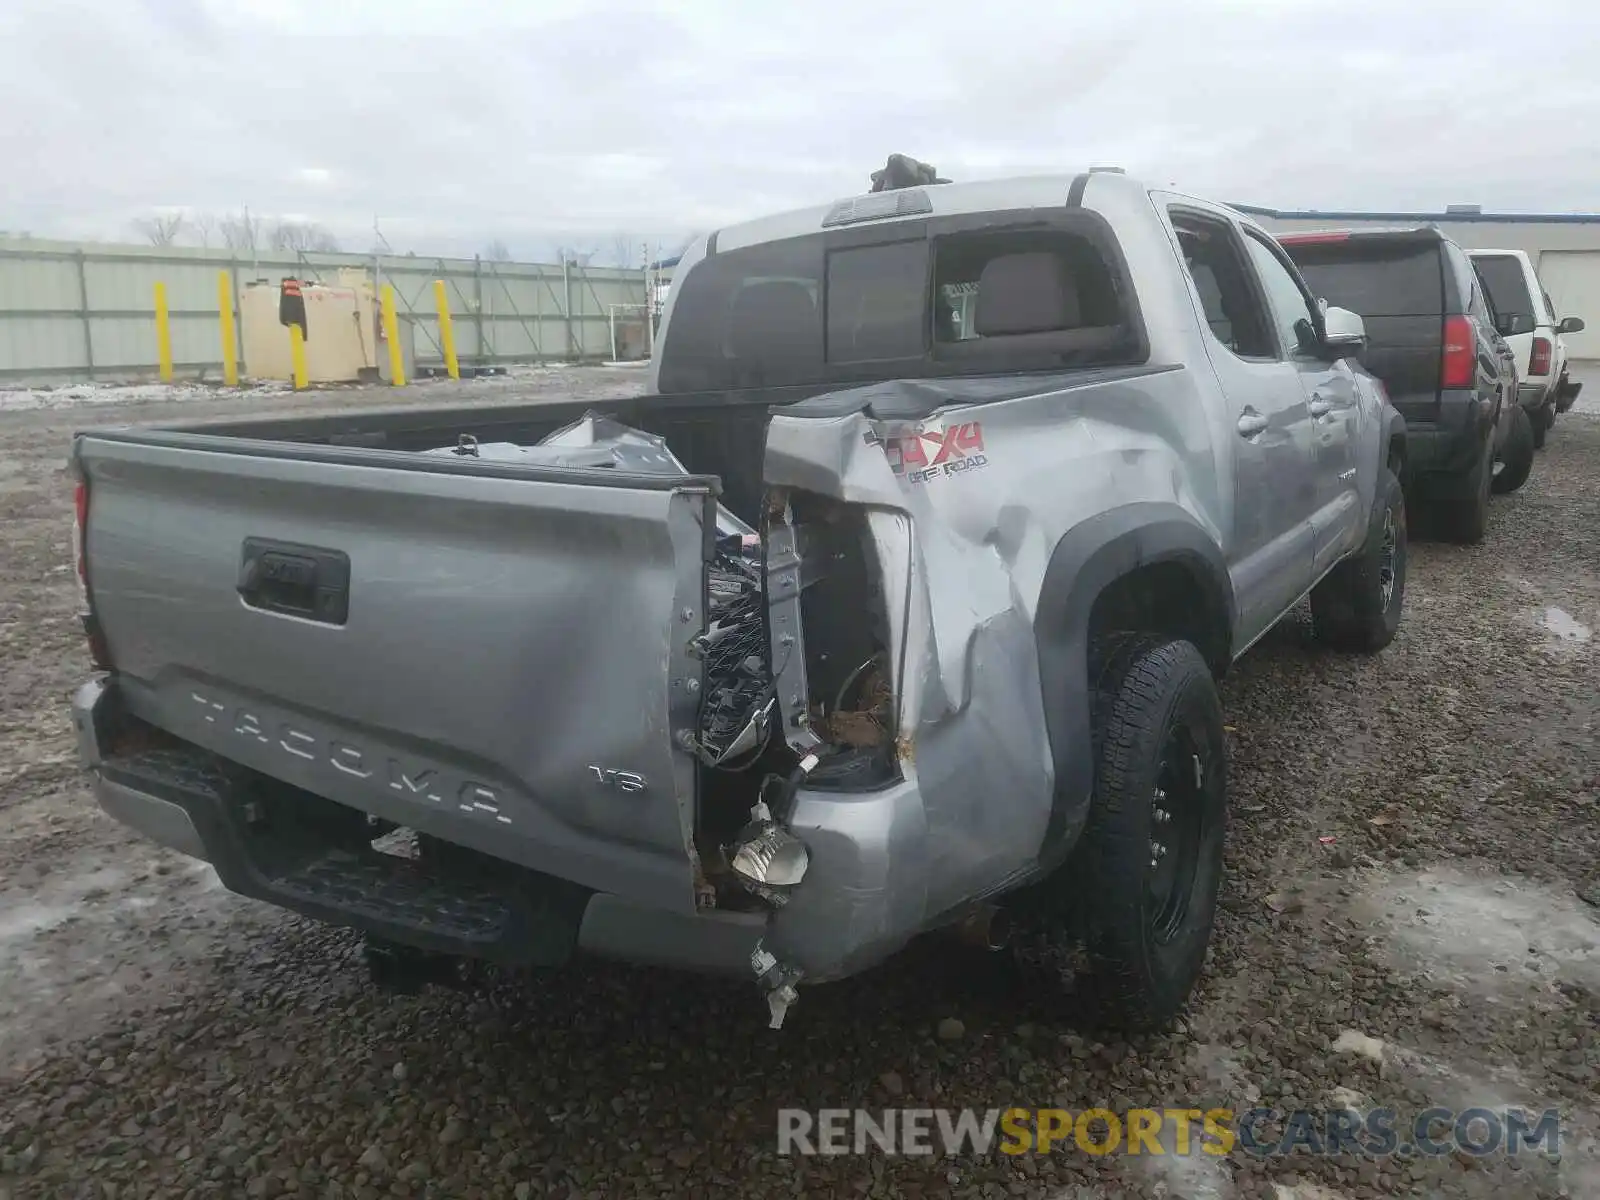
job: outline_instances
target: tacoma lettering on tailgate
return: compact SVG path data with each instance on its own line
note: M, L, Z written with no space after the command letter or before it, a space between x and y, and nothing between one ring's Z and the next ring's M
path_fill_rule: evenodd
M468 778L454 777L439 767L382 753L371 753L346 739L321 736L290 720L239 704L226 704L193 691L190 698L202 708L204 722L274 751L324 766L388 791L443 807L453 806L462 812L508 825L514 823L502 810L498 791L490 785Z

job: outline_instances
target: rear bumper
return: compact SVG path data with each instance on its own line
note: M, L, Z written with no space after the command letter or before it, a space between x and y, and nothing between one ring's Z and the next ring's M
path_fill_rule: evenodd
M1556 399L1557 389L1556 381L1548 378L1538 382L1523 382L1518 389L1518 401L1523 408L1531 413L1539 411Z
M1481 458L1484 437L1493 435L1488 426L1490 411L1474 392L1448 391L1443 393L1437 406L1427 415L1406 413L1407 470L1412 477L1438 484L1446 477L1466 475Z
M380 855L358 856L328 844L294 843L262 830L248 781L199 749L125 749L119 743L125 720L114 679L96 679L78 689L71 706L81 759L91 772L94 793L103 811L150 840L211 864L229 891L418 950L484 959L509 965L558 965L577 951L642 964L745 977L758 942L815 980L850 975L889 956L919 932L924 916L920 891L889 887L889 866L922 861L924 823L915 786L903 783L879 793L847 796L801 791L793 823L811 851L811 868L780 911L689 913L660 909L489 859L492 878L440 880L401 860ZM359 820L361 814L326 801L340 819Z

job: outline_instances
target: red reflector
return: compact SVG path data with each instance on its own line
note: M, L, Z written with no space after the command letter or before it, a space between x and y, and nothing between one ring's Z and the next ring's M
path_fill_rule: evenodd
M1531 375L1539 376L1548 374L1550 369L1552 350L1552 344L1548 339L1541 337L1535 337L1532 343L1529 371Z
M1342 242L1349 240L1351 235L1347 232L1288 234L1279 236L1278 241L1283 245L1299 245Z
M98 670L113 670L110 654L103 634L93 614L88 592L86 551L89 492L86 482L80 480L75 484L74 503L73 549L81 599L84 607L82 620L92 665Z
M80 481L76 484L74 500L75 505L76 567L80 580L86 579L86 527L88 512L88 490L85 482Z
M1476 380L1476 337L1472 322L1466 316L1449 316L1444 322L1441 364L1441 387L1447 389L1471 388Z

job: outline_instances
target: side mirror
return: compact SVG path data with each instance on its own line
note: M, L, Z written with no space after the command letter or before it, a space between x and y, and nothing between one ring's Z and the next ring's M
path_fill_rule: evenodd
M1557 332L1562 334L1583 332L1586 327L1585 321L1579 317L1570 317L1562 319L1557 328Z
M1337 358L1360 354L1365 347L1367 339L1363 320L1359 315L1344 308L1329 305L1325 310L1323 344L1330 356Z

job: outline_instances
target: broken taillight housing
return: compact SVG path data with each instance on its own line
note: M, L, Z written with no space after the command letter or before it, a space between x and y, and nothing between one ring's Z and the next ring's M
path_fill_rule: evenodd
M750 824L740 831L731 847L730 867L743 882L764 888L793 886L802 881L809 863L808 849L796 836L774 821L764 805L759 804Z

